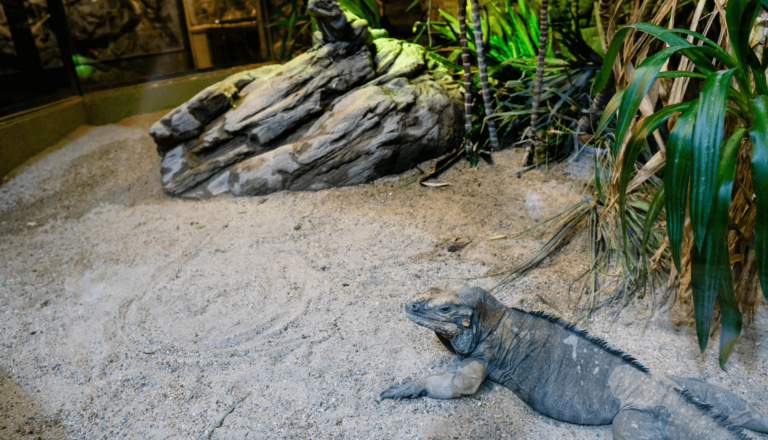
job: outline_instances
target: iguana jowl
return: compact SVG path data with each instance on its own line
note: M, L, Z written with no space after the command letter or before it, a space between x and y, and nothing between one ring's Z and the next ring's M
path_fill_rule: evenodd
M654 374L630 356L571 324L550 315L505 307L485 290L455 283L446 289L432 288L407 303L405 309L409 319L434 331L443 344L463 360L456 374L448 373L394 385L381 393L381 398L412 398L423 396L446 399L475 394L486 378L505 386L537 411L561 421L587 425L613 424L613 439L684 440L747 439L740 427L768 433L768 418L758 412L747 402L731 392L697 379L688 379Z

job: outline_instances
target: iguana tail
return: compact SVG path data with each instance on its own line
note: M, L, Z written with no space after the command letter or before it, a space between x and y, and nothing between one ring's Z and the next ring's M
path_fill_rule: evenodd
M749 429L757 432L768 433L768 418L759 412L748 402L734 393L730 391L696 378L681 378L673 376L667 376L675 383L689 392L700 401L713 407L720 413L728 416L728 420L731 424Z

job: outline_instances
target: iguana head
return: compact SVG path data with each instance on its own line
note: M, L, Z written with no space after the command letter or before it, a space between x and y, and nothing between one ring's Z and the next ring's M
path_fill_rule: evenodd
M329 18L333 19L343 15L343 13L340 6L336 0L310 0L308 6L308 12L313 16L317 18Z
M422 326L433 330L439 336L447 340L458 354L467 355L475 349L479 340L496 326L504 312L504 308L498 301L481 288L472 288L462 283L448 284L445 289L433 287L406 303L405 310L409 319Z

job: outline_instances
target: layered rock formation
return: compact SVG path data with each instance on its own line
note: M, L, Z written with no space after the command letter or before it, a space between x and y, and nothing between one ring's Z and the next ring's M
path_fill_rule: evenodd
M193 198L204 198L221 195L262 195L281 190L313 190L364 183L385 175L403 172L418 163L447 153L459 144L462 136L462 95L457 84L444 72L429 68L424 48L394 39L378 39L370 46L341 41L318 46L283 65L274 65L240 73L206 89L158 121L150 130L162 159L162 186L168 194Z

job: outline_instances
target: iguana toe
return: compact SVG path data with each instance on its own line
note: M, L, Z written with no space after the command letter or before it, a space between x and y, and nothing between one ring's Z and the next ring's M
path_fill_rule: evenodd
M422 389L415 381L407 380L401 384L392 386L385 390L380 395L381 400L389 398L393 399L416 398L422 395Z

